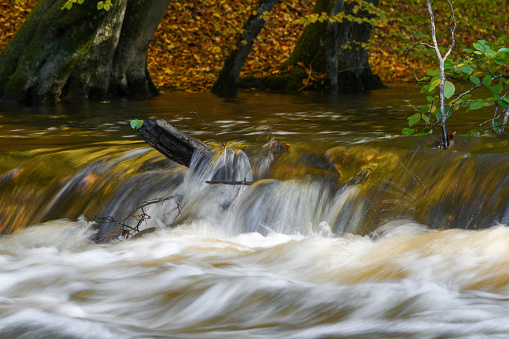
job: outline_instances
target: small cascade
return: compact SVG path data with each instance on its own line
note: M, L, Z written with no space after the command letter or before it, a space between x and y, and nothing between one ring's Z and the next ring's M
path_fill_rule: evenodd
M509 170L508 141L504 139L459 139L448 152L431 147L432 140L425 138L396 138L374 140L358 144L343 144L325 151L312 150L298 145L272 152L270 148L253 146L247 151L225 149L217 153L195 154L189 169L171 162L150 148L98 147L81 150L68 150L19 155L25 162L19 162L0 175L0 201L3 205L0 221L2 232L8 233L25 226L60 218L96 217L111 218L110 222L98 220L99 237L104 237L116 231L122 223L140 229L205 224L228 235L253 232L309 235L322 232L368 234L393 220L408 220L434 228L478 229L509 223ZM145 205L142 212L136 209L147 200L155 203ZM148 216L140 223L140 212ZM53 163L63 164L57 170ZM21 181L34 182L30 186Z
M463 138L459 137L454 147L446 151L431 147L433 140L424 138L399 138L382 142L372 142L358 145L340 146L326 152L331 162L343 178L355 178L357 170L362 179L358 180L359 198L364 200L364 217L362 223L357 225L355 233L366 234L386 223L395 220L413 220L432 228L448 228L479 229L508 223L509 192L506 188L509 183L509 141L504 139L478 138Z
M192 160L189 170L184 180L183 187L183 195L182 206L184 210L183 215L179 218L178 222L187 222L202 219L221 224L225 213L236 199L247 189L247 185L243 184L231 184L236 182L251 183L253 179L252 169L247 155L243 152L239 150L228 150L225 148L223 152L206 154L195 153Z
M75 196L87 197L95 195L102 187L106 185L108 181L118 179L118 175L122 175L114 170L118 165L129 160L136 159L150 151L147 147L126 153L117 158L106 158L98 160L87 165L63 183L62 187L45 208L43 215L43 220L51 220L57 218L58 214L61 209L68 210L78 206L78 204L83 206L87 203L86 199L81 199Z
M267 234L271 232L289 234L301 234L308 235L321 232L324 227L339 234L349 231L360 220L355 211L362 211L362 207L356 210L351 208L355 203L356 190L354 186L347 186L336 188L335 184L327 181L299 180L293 180L283 181L267 179L258 182L242 195L234 204L229 214L228 226L231 234L236 234L252 232Z
M216 224L220 224L233 201L247 189L247 185L241 184L231 184L236 182L251 183L253 179L251 168L247 155L239 150L224 150L223 152L202 154L197 152L193 155L190 167L184 174L182 166L174 165L166 170L145 173L132 177L119 188L118 192L101 214L105 216L115 216L115 220L120 220L133 228L137 223L136 214L132 218L124 219L144 201L163 198L168 199L161 203L153 204L143 208L143 212L149 216L137 229L158 228L197 221L205 221ZM118 223L106 223L101 226L100 239L112 233L118 228Z
M126 215L135 207L135 201L159 198L172 198L163 205L155 204L144 208L144 212L151 217L142 224L141 230L146 228L182 225L196 223L206 223L213 226L217 231L230 235L251 232L266 234L273 232L289 234L342 233L351 231L360 220L364 209L358 206L357 191L354 185L336 185L330 178L282 180L264 179L252 183L253 173L249 158L243 151L226 149L221 152L205 154L195 153L188 171L183 176L180 172L148 173L134 177L127 181L119 188L118 193L101 214L106 215ZM101 230L101 237L113 231L117 225L110 224ZM134 226L135 220L128 220L129 226ZM177 208L179 213L172 212Z

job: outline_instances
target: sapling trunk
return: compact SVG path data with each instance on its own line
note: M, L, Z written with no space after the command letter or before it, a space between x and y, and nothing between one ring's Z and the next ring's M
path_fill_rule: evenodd
M440 112L442 124L441 123L444 143L444 147L446 150L449 146L449 142L446 124L447 120L447 114L445 104L445 83L446 79L445 74L445 62L448 57L452 51L455 45L455 35L456 21L453 6L450 0L447 0L451 8L453 23L450 28L452 39L451 45L447 51L444 55L440 52L436 34L435 20L431 0L426 0L428 8L428 12L430 16L430 23L433 43L433 47L436 53L439 62L440 78L439 94L440 108Z
M509 117L509 108L508 108L505 110L504 119L501 127L500 134L503 133L504 133Z

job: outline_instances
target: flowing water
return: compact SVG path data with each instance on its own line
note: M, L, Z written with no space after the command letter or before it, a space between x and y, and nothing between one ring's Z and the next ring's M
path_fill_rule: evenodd
M0 291L0 338L498 338L509 337L509 140L505 137L457 137L454 147L446 151L436 148L437 137L397 137L412 112L405 99L419 105L418 88L397 87L364 94L329 97L318 94L290 95L242 92L236 99L220 99L208 94L167 94L151 100L98 102L65 102L49 106L0 106ZM215 154L195 155L189 170L166 159L137 136L128 124L132 119L164 118L180 129L218 148ZM473 121L485 121L481 117L456 115L449 124L458 134L472 128ZM252 184L224 184L233 181Z

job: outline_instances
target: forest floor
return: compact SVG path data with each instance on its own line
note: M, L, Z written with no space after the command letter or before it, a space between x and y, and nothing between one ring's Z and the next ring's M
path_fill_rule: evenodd
M255 8L257 0L201 0L187 1L180 0L172 2L149 48L148 67L156 86L169 91L203 91L211 88L245 19ZM379 24L374 28L369 49L370 62L373 72L379 75L384 83L403 82L414 82L426 74L426 69L434 67L434 51L419 46L405 53L415 42L430 42L429 31L429 20L424 1L414 1L380 0L383 17ZM278 1L257 40L240 76L252 75L261 78L284 71L280 66L290 55L305 26L294 21L310 13L314 0L288 0ZM506 0L455 0L454 4L458 26L456 33L457 46L455 51L460 53L463 48L468 47L476 40L483 39L489 42L504 34L509 34L509 10L506 5ZM0 0L0 51L4 48L35 5L36 0ZM443 42L449 37L443 36Z

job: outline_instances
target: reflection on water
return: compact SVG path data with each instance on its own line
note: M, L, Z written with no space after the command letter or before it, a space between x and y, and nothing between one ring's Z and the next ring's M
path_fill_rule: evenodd
M435 137L392 137L404 127L411 112L402 95L418 104L417 88L397 88L356 95L329 97L317 94L288 95L253 93L226 100L207 94L169 94L148 101L74 102L38 107L0 106L0 227L4 235L0 237L0 338L457 338L504 337L508 332L509 261L509 191L508 138L458 138L455 147L447 152L432 147ZM217 145L228 143L217 154L195 157L190 170L170 162L138 138L128 123L132 119L164 118L194 136ZM103 238L118 228L118 224L95 224L85 219L99 215L123 219L144 200L172 197L164 204L148 205L144 211L150 216L141 226L157 230L134 240L97 244L92 239ZM282 153L261 145L273 139L291 145ZM210 181L255 181L252 185L206 184ZM465 120L455 126L452 118L451 125L459 131L470 128ZM137 224L136 214L125 223Z
M105 102L77 101L64 102L57 105L28 107L20 106L0 106L2 144L11 138L31 139L42 138L51 142L52 138L72 136L75 141L85 137L106 140L136 136L127 128L130 120L135 119L161 118L170 121L182 130L209 141L217 140L211 130L205 123L213 126L216 133L227 142L243 140L258 142L271 133L277 137L291 136L294 142L301 140L303 135L313 136L315 143L322 141L329 143L338 141L338 136L379 132L384 133L399 133L406 124L410 108L401 95L402 91L406 92L405 97L417 105L422 99L418 96L418 88L397 88L385 89L364 94L328 96L316 93L303 93L299 95L289 95L262 93L241 93L237 98L231 99L218 98L209 93L172 93L148 100L114 100Z

